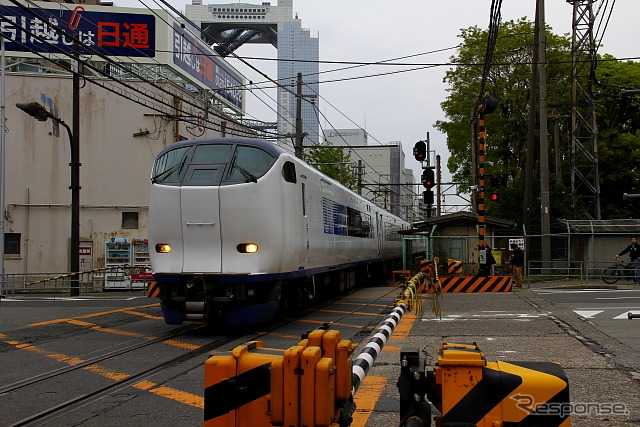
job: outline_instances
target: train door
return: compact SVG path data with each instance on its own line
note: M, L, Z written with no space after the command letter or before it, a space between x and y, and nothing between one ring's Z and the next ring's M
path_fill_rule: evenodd
M213 177L220 173L219 167L205 166L189 166L186 177L191 177L188 185L181 186L181 210L184 247L183 266L183 271L188 272L216 273L221 271L222 263L219 194L219 187L207 185L196 185L202 182L213 181Z
M377 258L381 258L383 254L383 246L385 237L383 223L382 218L379 212L376 212L376 224L377 246Z
M305 196L305 176L297 173L295 163L289 161L285 161L282 167L282 176L283 178L281 192L279 199L282 205L281 227L286 234L281 248L282 264L285 268L293 270L305 268L308 260L308 222Z
M308 198L306 184L305 182L301 182L301 198L302 216L303 238L304 249L301 251L301 255L300 266L305 267L307 263L309 254L310 245L310 241L309 228L310 228L308 211Z

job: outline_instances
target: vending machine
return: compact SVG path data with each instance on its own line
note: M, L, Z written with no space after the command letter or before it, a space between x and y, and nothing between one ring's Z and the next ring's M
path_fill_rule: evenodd
M105 244L105 268L106 266L104 288L107 289L131 289L131 280L128 269L132 264L132 244L125 238L110 238Z
M152 276L150 269L151 264L150 263L148 243L148 239L141 239L135 238L132 239L133 267L131 270L131 286L134 288L145 288L147 283L151 280Z

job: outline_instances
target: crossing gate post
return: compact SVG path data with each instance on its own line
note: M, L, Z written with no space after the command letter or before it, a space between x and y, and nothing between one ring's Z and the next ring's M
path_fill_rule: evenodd
M351 354L352 348L350 340L342 340L340 332L333 330L315 330L297 345L285 350L264 348L263 342L255 341L239 346L228 352L223 352L212 355L205 364L204 427L231 427L248 426L257 427L284 426L291 427L304 426L327 427L349 426L353 411L351 374L352 368Z
M424 392L441 413L436 419L436 425L442 427L467 425L481 427L493 427L497 425L536 425L550 427L567 427L571 426L568 382L566 374L559 364L550 362L488 362L476 344L456 344L444 342L433 371L418 375L415 371L417 352L413 350L402 351L401 358L402 368L399 383L401 399L412 393L418 396ZM401 420L408 426L408 421L416 418L425 421L414 403L401 405ZM406 371L405 365L412 366L414 370Z

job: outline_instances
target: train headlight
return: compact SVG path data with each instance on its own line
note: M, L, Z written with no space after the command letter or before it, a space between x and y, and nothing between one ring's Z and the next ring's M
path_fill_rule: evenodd
M157 244L155 245L155 249L157 253L169 253L171 250L172 249L170 244L167 244L163 243L161 244Z
M242 243L237 245L237 251L241 253L256 253L258 250L258 245L254 243Z

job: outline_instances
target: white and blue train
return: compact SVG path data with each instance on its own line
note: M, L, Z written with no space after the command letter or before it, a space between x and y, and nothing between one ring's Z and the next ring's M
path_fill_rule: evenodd
M409 228L410 224L375 205L274 144L263 140L240 138L218 138L178 142L164 149L157 157L153 167L148 228L152 270L159 289L162 308L166 323L178 324L185 320L197 320L234 325L265 322L279 310L300 306L306 299L332 292L338 292L360 283L372 267L402 257L402 242L398 231Z

